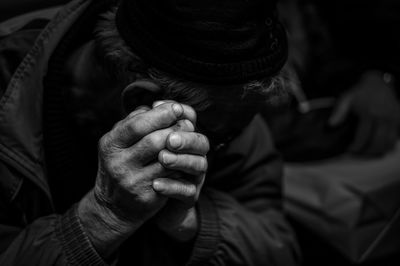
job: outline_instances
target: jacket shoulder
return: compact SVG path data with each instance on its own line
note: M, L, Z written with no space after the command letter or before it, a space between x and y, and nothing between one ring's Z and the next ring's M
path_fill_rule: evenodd
M12 76L22 61L33 45L38 36L58 10L58 8L54 8L48 9L25 14L0 23L0 98L3 95Z
M25 30L10 35L0 40L0 97L3 95L11 78L13 74L16 70L23 59L29 51L33 44L40 31L38 30Z

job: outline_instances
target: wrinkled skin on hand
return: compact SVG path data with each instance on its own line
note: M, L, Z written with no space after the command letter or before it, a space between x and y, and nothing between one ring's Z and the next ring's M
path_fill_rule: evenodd
M157 160L158 155L165 146L166 139L171 132L177 131L179 127L187 126L187 121L181 120L186 123L176 123L184 113L182 106L168 104L152 110L144 108L138 109L116 124L112 130L102 137L99 144L99 169L94 194L100 204L106 206L123 219L132 220L147 220L165 205L166 198L161 196L153 190L152 183L154 179L168 176L169 172Z
M204 175L207 169L207 162L205 156L209 149L206 137L193 131L196 117L194 111L189 107L169 102L156 105L152 110L140 109L135 111L115 126L112 131L105 135L100 142L99 149L99 169L97 182L95 190L98 199L115 208L129 219L140 217L146 219L164 206L166 197L173 198L181 201L191 208L195 202L200 192L196 185L203 183ZM178 173L185 174L192 179L176 179Z
M164 209L161 221L186 224L190 220L190 234L189 239L193 237L197 229L196 217L193 206L198 199L208 165L205 156L209 149L208 139L203 135L195 132L196 112L189 106L170 101L155 104L152 109L145 107L138 108L114 126L112 130L103 136L99 143L99 165L95 188L87 196L90 200L81 200L86 204L80 203L81 217L89 235L100 253L104 252L109 253L107 247L116 243L114 250L125 239L164 207L170 198L180 203L181 208ZM99 230L107 230L106 234L97 235ZM159 223L161 229L170 229ZM186 233L184 241L189 237ZM96 225L93 220L99 220ZM107 239L98 239L100 236Z
M343 122L350 113L357 117L358 121L357 127L354 139L349 149L351 153L363 156L379 156L384 154L393 149L397 140L400 126L400 104L392 87L384 81L380 72L372 71L364 74L360 81L349 91L340 98L330 119L330 125L336 126Z

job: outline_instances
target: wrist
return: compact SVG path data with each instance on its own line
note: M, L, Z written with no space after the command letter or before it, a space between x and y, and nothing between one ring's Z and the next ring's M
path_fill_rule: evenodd
M87 235L98 253L104 258L108 258L116 252L120 245L142 225L145 221L130 221L122 219L118 216L109 208L99 203L95 198L93 191L90 191L79 203L77 212L78 216Z

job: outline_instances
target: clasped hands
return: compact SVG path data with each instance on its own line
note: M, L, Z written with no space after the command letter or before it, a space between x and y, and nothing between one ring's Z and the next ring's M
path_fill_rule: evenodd
M99 164L95 187L81 201L78 208L78 214L89 237L98 252L104 257L111 255L118 247L122 243L145 223L151 221L155 223L165 233L179 241L190 241L196 236L198 224L195 205L198 200L208 166L206 156L209 149L208 139L203 135L195 131L196 119L196 113L191 107L171 101L153 103L153 108L145 107L138 108L116 124L111 131L104 135L99 142Z

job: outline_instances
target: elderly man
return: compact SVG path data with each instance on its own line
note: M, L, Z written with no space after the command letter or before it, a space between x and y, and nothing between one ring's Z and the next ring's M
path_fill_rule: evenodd
M287 48L284 30L276 19L275 1L238 0L212 1L101 0L95 1L78 0L72 2L57 14L40 33L36 28L43 20L31 20L13 27L15 32L2 37L0 55L1 64L0 85L1 96L0 125L0 196L0 265L98 265L111 264L126 265L296 265L298 254L293 234L284 217L281 207L281 164L268 136L268 131L256 113L260 105L280 94L280 79L276 76L286 59Z

